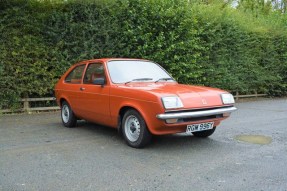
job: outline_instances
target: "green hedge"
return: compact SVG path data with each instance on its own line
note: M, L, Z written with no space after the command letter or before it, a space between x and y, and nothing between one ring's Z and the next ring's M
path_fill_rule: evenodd
M2 0L0 4L0 108L15 107L18 99L22 97L39 97L47 95L63 72L72 64L80 60L104 57L129 57L150 59L162 64L180 83L206 85L243 93L251 93L255 91L272 95L284 95L287 91L287 35L286 15L278 15L274 14L258 18L254 18L247 14L231 8L223 8L219 5L192 4L185 0L103 0L78 1L74 0L65 1L47 0L38 1L34 0Z

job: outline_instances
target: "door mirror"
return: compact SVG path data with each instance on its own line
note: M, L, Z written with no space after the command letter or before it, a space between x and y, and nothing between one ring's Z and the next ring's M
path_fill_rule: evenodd
M98 85L99 85L103 86L105 83L105 78L96 78L93 80L93 84Z

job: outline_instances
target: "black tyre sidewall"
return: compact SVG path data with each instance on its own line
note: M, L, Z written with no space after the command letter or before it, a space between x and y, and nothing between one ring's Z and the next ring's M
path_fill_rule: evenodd
M213 127L213 129L203 131L197 132L193 132L192 134L197 137L204 138L211 136L215 131L216 129L216 127Z
M132 147L137 148L141 148L147 145L150 141L152 136L149 131L145 122L142 116L137 111L133 109L129 109L124 115L122 121L122 133L124 137L127 144ZM125 123L126 119L131 115L132 115L136 117L139 121L140 125L140 134L138 140L137 140L134 142L131 141L127 138L125 130Z
M61 109L61 116L62 122L65 127L69 127L70 128L76 126L77 119L76 118L69 104L65 101L63 101ZM62 110L64 105L66 105L68 107L69 111L69 118L67 123L64 122L62 115Z

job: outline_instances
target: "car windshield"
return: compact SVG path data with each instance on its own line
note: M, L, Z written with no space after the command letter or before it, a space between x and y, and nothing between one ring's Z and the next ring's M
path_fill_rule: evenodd
M109 61L108 64L108 68L111 79L113 83L122 83L139 82L143 82L152 81L156 82L161 81L173 81L174 83L174 80L163 68L156 64L152 62L147 61L135 60L123 60L119 61Z

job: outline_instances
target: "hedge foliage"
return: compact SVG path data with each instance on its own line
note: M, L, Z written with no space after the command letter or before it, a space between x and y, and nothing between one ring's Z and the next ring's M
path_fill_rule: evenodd
M64 71L79 60L105 57L127 57L151 59L159 63L165 68L181 83L206 85L243 93L251 93L255 91L272 95L284 95L287 91L287 19L286 15L274 13L255 18L248 14L230 7L223 7L219 4L211 5L191 3L185 0L88 0L84 1L70 0L66 1L48 0L1 0L0 8L0 108L12 107L20 97L38 97L47 95Z

